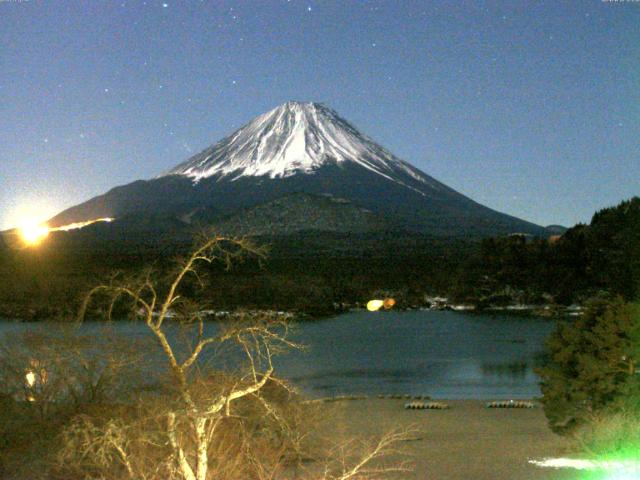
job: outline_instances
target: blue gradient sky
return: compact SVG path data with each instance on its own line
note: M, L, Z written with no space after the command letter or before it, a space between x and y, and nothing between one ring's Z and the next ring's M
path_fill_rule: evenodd
M445 2L355 1L61 1L4 1L0 1L0 228L10 227L24 214L44 218L120 184L157 175L229 133L257 115L289 99L324 102L378 142L441 181L487 206L540 224L588 222L594 211L640 193L640 2L566 1Z

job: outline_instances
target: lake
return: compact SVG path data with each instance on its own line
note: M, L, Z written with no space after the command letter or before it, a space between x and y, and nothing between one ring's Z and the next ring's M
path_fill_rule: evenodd
M279 375L290 380L303 391L314 397L357 394L375 395L388 394L429 395L434 398L453 399L514 399L540 396L538 379L533 371L544 348L544 341L553 329L553 322L545 319L507 315L495 315L445 311L367 312L349 312L329 319L298 323L293 333L294 339L306 345L306 351L290 353L276 359L276 370ZM114 327L127 335L145 335L145 325L132 322L115 322ZM37 327L38 324L0 322L0 333ZM101 323L88 323L83 327L90 330L103 328Z

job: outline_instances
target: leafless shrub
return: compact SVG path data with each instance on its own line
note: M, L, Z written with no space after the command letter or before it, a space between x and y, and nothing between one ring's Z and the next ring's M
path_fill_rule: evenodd
M0 383L3 393L18 400L31 402L43 419L50 410L77 408L84 404L98 403L116 398L120 399L133 389L140 379L139 365L145 351L144 342L131 339L125 341L105 328L100 331L100 335L80 333L75 325L48 324L41 328L5 336L0 346Z

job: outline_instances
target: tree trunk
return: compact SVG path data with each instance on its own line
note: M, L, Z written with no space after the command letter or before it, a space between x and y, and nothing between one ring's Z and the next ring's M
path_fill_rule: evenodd
M178 443L175 424L175 418L176 416L174 412L168 414L168 434L170 443L176 457L178 464L178 468L184 480L197 480L190 465L185 456L184 452Z
M206 425L207 419L200 417L195 420L197 443L197 480L206 480L208 469L208 442L206 432Z

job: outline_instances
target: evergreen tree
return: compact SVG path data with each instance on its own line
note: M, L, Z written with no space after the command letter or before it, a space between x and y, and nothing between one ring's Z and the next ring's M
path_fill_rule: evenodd
M559 433L566 433L587 420L590 416L606 407L613 407L628 400L627 396L637 389L640 355L639 340L640 318L638 306L624 303L620 297L612 298L600 296L588 302L584 315L570 321L561 321L547 343L548 350L546 365L537 371L541 375L544 410L552 429Z

